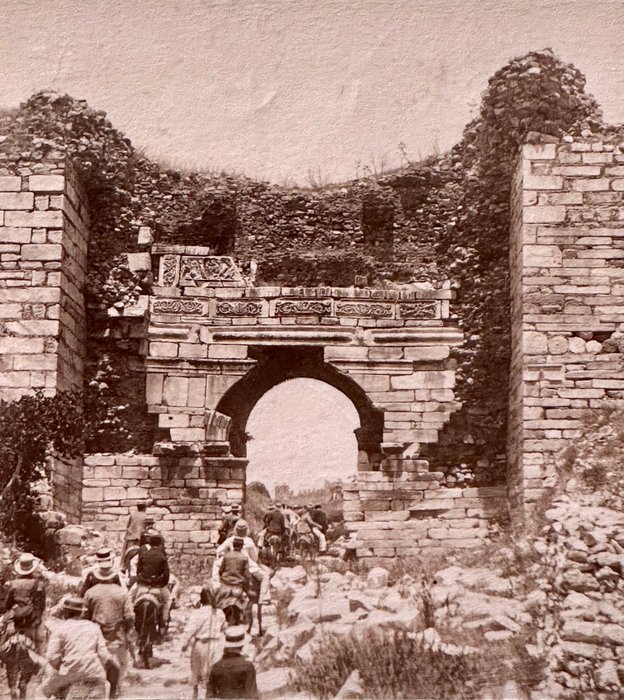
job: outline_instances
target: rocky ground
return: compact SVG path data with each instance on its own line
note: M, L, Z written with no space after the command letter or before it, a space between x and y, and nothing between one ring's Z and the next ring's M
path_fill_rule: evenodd
M272 578L272 605L264 609L264 637L259 638L255 626L246 651L256 664L262 697L334 697L326 691L311 692L304 681L294 685L290 674L298 663L304 669L317 662L328 649L327 638L336 635L345 644L371 633L390 636L402 630L424 653L427 649L448 660L486 654L488 669L475 665L475 676L466 679L466 698L621 698L624 694L624 513L595 505L591 496L575 497L563 494L545 511L540 531L533 537L493 542L486 551L464 552L436 565L441 559L395 563L390 570L379 567L353 572L338 558L322 557L314 564L279 569ZM170 638L155 648L155 668L130 670L122 698L178 699L190 697L188 654L181 653L181 635L196 587L182 583L179 605L173 612ZM339 697L369 697L366 669L342 668L336 692L347 681ZM73 587L78 579L67 574L54 574L49 585L56 595Z

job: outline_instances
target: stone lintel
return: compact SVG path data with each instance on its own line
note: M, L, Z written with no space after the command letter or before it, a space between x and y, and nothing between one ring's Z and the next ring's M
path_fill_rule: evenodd
M455 327L447 327L443 326L435 327L428 326L426 327L420 327L404 328L379 331L372 329L371 333L374 342L381 344L393 344L411 346L438 344L459 345L463 340L463 332L459 329Z
M218 330L213 333L213 340L223 342L244 342L248 344L281 345L285 344L298 345L338 343L348 343L353 341L354 334L343 330L334 332L325 330L314 331L309 329L301 330L293 328L286 330L253 330L249 329L235 330Z

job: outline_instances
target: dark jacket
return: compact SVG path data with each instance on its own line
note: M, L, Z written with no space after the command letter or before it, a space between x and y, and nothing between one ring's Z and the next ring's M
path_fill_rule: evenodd
M30 624L39 624L42 618L45 609L46 597L45 587L42 581L36 578L22 577L10 581L7 585L4 603L4 611L7 612L16 607L24 608L26 606L32 606L32 613L24 621Z
M170 572L166 555L160 547L142 546L138 556L137 570L136 574L137 583L149 586L162 588L168 584Z
M315 521L324 535L327 531L328 527L328 518L325 512L320 509L313 509L310 515L312 519Z
M219 572L221 582L231 586L239 586L244 587L247 582L249 574L249 561L247 556L241 552L233 550L226 553L223 558Z
M271 510L265 513L263 520L267 533L283 535L286 529L284 514L280 510L274 509L276 510Z
M207 697L212 698L258 698L259 696L256 680L256 672L253 664L242 656L239 651L226 650L222 658L211 667L207 690Z

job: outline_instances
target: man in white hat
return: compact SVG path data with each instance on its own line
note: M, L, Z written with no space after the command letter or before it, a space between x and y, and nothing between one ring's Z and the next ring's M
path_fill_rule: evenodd
M242 543L241 552L248 557L249 563L249 573L259 582L259 602L264 605L270 602L269 586L270 576L270 572L262 567L258 563L258 550L253 540L250 536L247 522L240 518L236 523L234 530L234 534L223 542L216 550L216 557L213 567L213 573L212 578L215 583L220 583L220 576L219 574L223 558L227 553L234 551L234 543L235 539L242 539Z
M113 569L114 559L112 549L105 547L96 551L95 558L95 563L84 571L80 591L80 596L84 598L88 590L103 579L107 580L112 579L119 585L123 587L123 582L120 573Z
M131 646L130 634L134 626L134 614L132 602L128 593L119 583L117 575L113 567L113 563L111 559L105 563L101 563L93 573L96 582L87 591L84 597L88 618L99 625L110 653L116 658L119 668L118 676L111 685L111 697L116 697L127 668L128 656L128 651Z
M82 683L99 686L100 692L96 697L106 697L107 668L111 673L116 667L116 661L109 652L99 626L94 623L84 619L85 607L84 599L77 597L69 597L63 603L63 613L64 621L54 627L51 634L46 655L51 667L44 677L40 690L46 697L62 695L63 690L76 683Z
M43 622L46 600L46 593L44 583L36 574L40 564L40 560L29 553L22 553L14 563L13 567L17 577L8 583L4 602L4 612L14 611L19 613L24 633L34 641L36 652L41 652L45 639L45 631Z
M226 629L223 657L212 666L208 681L207 696L213 698L258 698L259 694L257 686L255 666L243 656L243 647L245 643L246 626L231 626Z
M225 505L223 508L223 517L222 522L218 530L218 544L222 544L226 539L232 535L236 523L240 517L240 507L236 504L232 505Z

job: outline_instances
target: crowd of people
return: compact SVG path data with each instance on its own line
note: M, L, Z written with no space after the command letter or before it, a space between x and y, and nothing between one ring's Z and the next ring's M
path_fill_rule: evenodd
M91 563L83 571L78 595L65 596L57 610L58 622L48 627L45 623L46 599L45 568L40 560L28 553L20 554L13 567L15 576L5 587L0 645L0 659L6 650L8 641L19 635L35 668L44 668L39 689L44 697L64 698L70 686L78 683L90 686L96 697L118 697L131 659L136 659L135 609L138 602L146 598L153 600L158 608L157 627L161 638L167 637L171 608L180 585L170 569L163 535L157 530L154 518L147 513L146 504L139 504L137 511L130 516L119 559L110 548L100 548ZM314 537L321 552L326 550L327 517L320 505L291 508L284 504L271 503L263 516L263 527L255 541L238 505L225 506L210 580L203 585L197 605L188 618L181 648L190 654L190 682L196 699L201 687L206 687L207 697L226 698L252 698L258 695L254 665L244 657L242 650L247 630L242 617L231 618L232 610L242 611L253 590L259 606L270 603L269 581L271 570L260 563L260 553L270 537L277 535L283 555L290 555L298 537L305 533Z

